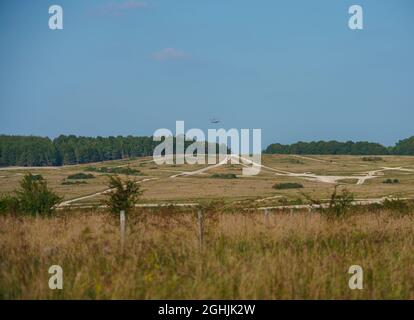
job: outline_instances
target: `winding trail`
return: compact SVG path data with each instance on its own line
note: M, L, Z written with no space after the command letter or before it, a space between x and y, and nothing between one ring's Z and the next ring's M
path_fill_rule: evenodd
M362 185L368 180L380 177L378 173L386 171L399 171L414 172L414 169L408 169L401 167L382 167L381 169L373 170L363 173L352 175L319 175L307 172L303 173L295 173L263 165L241 156L235 155L229 155L217 164L205 167L199 170L183 172L172 176L169 178L175 178L181 176L190 176L204 173L209 170L227 164L231 159L235 159L243 166L247 167L248 164L262 168L266 170L274 172L274 175L301 178L312 181L335 184L342 180L352 179L353 180L357 180L356 185ZM310 158L310 159L324 162L324 160Z
M308 172L302 173L296 173L267 166L262 164L238 155L226 155L225 158L218 163L213 165L209 165L200 169L192 171L186 171L177 173L168 177L173 179L179 177L188 176L192 176L205 173L210 170L224 165L233 159L241 165L245 167L256 166L271 172L278 176L285 176L305 179L306 180L315 181L324 183L337 184L339 181L348 179L357 180L356 185L362 185L368 180L380 177L380 173L386 171L401 171L414 173L414 169L410 169L401 167L382 167L378 169L353 175L337 176L339 175L319 175ZM106 194L114 190L112 189L107 189L100 192L64 201L59 204L56 208L61 208L69 206L76 202L87 199ZM48 169L59 170L63 167L8 167L4 168L0 168L0 171L11 170L35 170ZM296 157L320 162L329 163L329 161L296 155L292 155ZM377 203L384 200L384 198L378 199L365 199L359 201L363 201L373 203ZM141 183L154 180L158 180L160 178L148 178L136 182ZM144 163L155 162L155 160L151 159L140 163ZM0 176L1 179L5 176ZM123 164L118 167L124 166ZM258 202L265 200L263 199ZM186 204L181 204L185 206Z
M294 173L265 166L261 164L256 163L249 159L239 156L237 157L246 162L263 168L269 170L274 171L276 175L282 176L286 176L302 178L309 180L335 184L336 183L341 180L350 179L357 179L357 185L361 185L365 183L365 181L379 177L381 176L376 174L380 172L387 171L401 171L414 172L414 169L408 169L401 167L383 167L380 169L369 171L364 175L349 175L345 176L325 175L318 175L310 173Z
M324 160L310 157L298 155L290 155L290 156L306 160L310 160L318 162L327 163L334 163L332 160L332 162L325 160Z
M211 169L216 168L220 166L224 165L228 162L231 157L230 156L226 156L223 160L218 163L214 165L208 166L198 170L182 172L180 173L169 177L171 178L175 178L181 176L189 176L194 175L201 174Z
M83 200L106 194L111 192L115 189L111 188L96 193L85 196L80 197L76 198L61 202L58 206L57 204L57 208L61 208L66 206L70 206L72 203ZM135 182L138 183L136 184L145 182L155 180L159 179L157 178L147 178L149 179L145 179Z

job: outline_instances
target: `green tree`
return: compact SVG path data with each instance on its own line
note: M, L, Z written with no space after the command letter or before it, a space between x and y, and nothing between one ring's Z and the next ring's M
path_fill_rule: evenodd
M44 180L42 176L38 175L33 175L30 173L26 174L20 183L20 187L16 192L16 198L18 201L20 210L24 212L29 214L36 215L50 214L53 212L54 206L60 202L63 199L48 188L46 180Z
M400 140L392 150L394 154L399 155L414 155L414 136L403 140Z
M104 203L109 206L111 212L118 214L122 210L127 211L134 207L137 202L139 197L142 193L139 186L136 181L132 180L122 180L119 176L113 175L115 176L109 176L109 188L112 189Z
M342 218L346 216L349 212L353 205L354 199L354 195L346 189L342 190L342 192L338 195L337 188L338 186L336 185L333 192L329 203L329 207L323 210L323 212L327 218Z

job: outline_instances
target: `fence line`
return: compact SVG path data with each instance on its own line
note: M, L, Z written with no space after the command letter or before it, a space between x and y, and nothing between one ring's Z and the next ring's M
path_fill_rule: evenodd
M196 203L180 204L168 204L138 204L134 206L139 207L149 208L160 207L167 207L171 206L176 207L198 207L197 215L198 233L200 251L204 245L204 220L205 218L203 210L200 208L200 204ZM310 212L314 209L326 208L330 206L330 203L321 203L323 204L299 205L279 206L275 206L252 208L244 208L243 211L250 210L248 211L256 210L264 212L264 223L267 228L269 225L269 216L271 210L282 210L289 209L291 214L294 209L306 209ZM121 210L120 213L120 233L121 249L123 253L124 248L125 236L126 222L125 211ZM391 198L386 197L379 199L368 199L352 201L351 204L354 205L363 205L376 204L382 203L386 200ZM411 200L413 199L407 198L403 198L400 200ZM105 206L99 206L102 207L107 207Z

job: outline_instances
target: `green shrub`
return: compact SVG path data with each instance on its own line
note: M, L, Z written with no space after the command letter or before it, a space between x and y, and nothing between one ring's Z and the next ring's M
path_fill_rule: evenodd
M90 166L86 168L85 167L85 171L89 171L94 172L112 174L117 174L130 175L137 176L142 175L141 171L136 169L133 169L129 167L114 167L110 168L106 167L94 167Z
M78 180L91 179L95 178L95 176L91 174L80 173L76 173L68 176L67 179L72 180Z
M12 196L7 194L0 197L0 214L7 214L5 213L15 214L19 212L19 203L18 199L14 196Z
M111 212L118 214L122 210L128 211L130 209L134 207L137 202L139 197L142 193L139 186L136 181L130 180L123 181L122 179L117 176L109 176L109 182L108 187L113 190L108 194L108 198L103 202L109 206Z
M397 184L401 182L397 179L387 179L382 182L385 184Z
M288 183L276 183L273 187L273 188L278 190L287 189L293 189L304 188L304 186L302 184L298 183L286 182Z
M383 203L383 205L384 209L388 210L395 214L400 215L406 215L410 213L414 210L414 208L410 207L409 203L406 201L399 199L385 199Z
M76 185L87 184L87 182L85 181L64 181L60 184L63 185Z
M220 179L235 179L237 178L236 174L230 173L225 173L223 174L217 173L210 175L211 178Z
M33 182L34 181L38 181L43 179L42 175L38 174L34 175L32 175Z
M44 214L51 214L55 205L61 201L61 197L57 195L48 188L47 183L41 175L35 176L29 173L24 176L20 183L20 187L16 192L16 197L18 204L19 210L25 213L33 215Z
M363 157L362 160L365 161L372 161L374 162L379 161L383 161L383 158L374 156L366 156L368 157Z
M332 193L330 202L328 208L322 209L322 214L329 219L342 218L346 216L349 212L349 211L353 206L354 199L354 195L345 188L339 195L337 192L337 187L336 185L333 193Z

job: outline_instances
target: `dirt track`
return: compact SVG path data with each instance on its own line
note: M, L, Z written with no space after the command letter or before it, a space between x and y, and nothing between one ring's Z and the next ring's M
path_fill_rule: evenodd
M310 172L298 173L288 171L263 165L241 156L235 155L226 155L224 159L218 163L213 165L208 165L205 167L197 170L181 172L170 170L176 174L170 176L169 178L173 178L198 175L203 174L212 169L225 165L231 160L237 160L243 167L256 166L264 170L269 171L278 176L282 176L293 177L323 183L337 184L342 180L350 179L357 180L356 185L363 185L367 180L381 177L381 172L388 171L395 171L414 172L414 169L409 169L401 167L382 167L378 169L352 175L339 176L337 175L318 175ZM111 189L108 189L92 194L64 201L58 205L59 208L69 206L76 202L83 200L88 199L111 192ZM9 167L7 168L0 168L0 170L26 170L47 169L58 170L63 167ZM328 161L302 156L296 156L305 159L323 162L327 162ZM138 184L157 179L159 178L150 178L139 181ZM377 202L382 200L380 199L371 199L372 201ZM145 162L152 162L155 160L153 159ZM363 200L368 201L369 199Z

